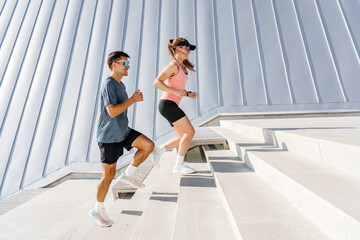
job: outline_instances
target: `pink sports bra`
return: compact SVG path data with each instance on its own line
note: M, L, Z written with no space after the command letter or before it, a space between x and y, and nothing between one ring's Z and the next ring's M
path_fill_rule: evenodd
M173 60L177 65L179 69L178 73L176 75L172 76L167 79L165 84L170 87L176 90L183 90L185 89L185 85L188 79L188 76L183 70L178 63L174 60ZM181 100L181 97L179 97L171 93L164 91L161 97L161 99L170 100L174 102L175 102L178 106Z

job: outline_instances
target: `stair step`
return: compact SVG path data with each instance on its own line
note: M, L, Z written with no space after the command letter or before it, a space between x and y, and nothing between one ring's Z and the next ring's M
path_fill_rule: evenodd
M152 181L145 187L150 191L146 199L147 202L142 215L133 232L130 239L171 239L174 225L176 209L176 204L178 200L180 176L172 173L172 167L176 158L176 151L166 152L162 157L160 163L161 169L153 168L149 175L158 177L156 181Z
M356 203L360 202L360 178L351 174L347 171L317 162L298 154L270 146L261 142L239 134L235 134L229 129L220 128L213 128L228 139L229 145L237 147L236 151L249 167L287 198L308 218L318 225L325 232L338 239L357 239L353 237L360 235L360 206ZM249 140L249 144L245 143Z
M341 169L346 170L358 175L360 168L360 117L333 117L329 118L298 118L276 119L229 120L221 121L221 126L270 144L302 155L310 158L316 161L335 166Z
M226 138L225 138L219 134L210 127L196 127L195 130L195 134L192 140L192 142L190 148L201 145L216 144L221 144L225 146L227 146Z
M199 239L209 240L226 239L228 240L235 239L234 234L216 186L214 178L209 168L208 164L201 161L202 162L191 163L187 163L187 165L197 170L197 173L181 176L179 197L177 208L173 239L177 240L188 239Z
M299 155L285 151L260 149L258 150L248 151L248 155L245 159L245 162L283 195L293 202L293 204L301 210L303 214L321 227L323 231L328 233L336 239L356 239L360 234L360 195L360 179L350 175L346 172L335 168L318 163Z
M0 216L0 225L7 227L0 232L0 239L23 239L24 236L34 236L34 239L42 239L57 238L56 233L63 234L58 231L65 225L67 221L72 221L79 214L83 214L85 219L89 218L88 214L89 208L86 206L94 205L98 180L68 180L28 201ZM107 199L105 205L107 206L112 203ZM91 204L88 202L92 200Z
M321 230L307 219L284 197L249 168L230 150L210 150L204 146L206 156L216 178L217 186L220 191L229 216L231 220L231 224L238 230L240 235L239 239L247 240L248 239L254 240L259 239L282 239L286 240L293 239L299 240L300 239L317 239L328 239Z
M0 215L4 214L12 209L17 207L35 197L48 190L50 188L41 188L39 189L27 189L19 192L7 198L1 200L0 203Z
M114 200L119 199L121 195L128 193L132 193L136 192L137 189L127 184L120 182L116 179L116 182L111 189ZM143 182L152 169L153 165L151 158L151 156L149 156L138 168L135 174L136 179L141 182Z

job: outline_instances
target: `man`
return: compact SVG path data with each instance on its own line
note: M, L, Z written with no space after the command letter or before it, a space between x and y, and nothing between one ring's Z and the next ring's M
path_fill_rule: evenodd
M152 152L154 148L154 143L141 133L128 127L127 109L134 103L143 101L143 96L139 89L129 98L126 92L125 86L121 81L123 77L128 75L129 65L128 54L120 51L116 51L108 54L107 63L111 72L109 77L102 83L101 88L100 116L97 133L97 139L100 151L103 173L102 178L98 186L97 196L97 200L94 208L90 210L89 214L96 219L99 225L109 227L114 223L107 217L104 206L104 201L110 185L116 173L116 163L118 159L123 153L123 148L129 150L133 147L138 149L133 158L132 162L125 171L119 178L120 181L131 185L136 188L142 188L146 186L135 179L135 173L138 167Z

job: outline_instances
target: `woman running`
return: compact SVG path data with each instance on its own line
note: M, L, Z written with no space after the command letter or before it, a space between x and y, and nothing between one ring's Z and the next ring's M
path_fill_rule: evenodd
M183 96L186 96L195 99L198 93L185 90L185 85L188 79L188 69L195 72L193 64L187 59L190 53L190 51L195 50L196 46L191 44L184 38L177 37L179 38L168 40L168 49L172 60L163 70L156 79L154 83L155 87L163 91L163 93L159 103L159 110L162 116L166 118L179 136L170 140L163 145L154 149L153 154L153 160L156 166L158 165L161 155L167 150L179 147L176 163L173 168L174 173L190 174L195 172L195 170L189 167L184 165L184 157L188 150L195 132L195 130L187 116L178 106Z

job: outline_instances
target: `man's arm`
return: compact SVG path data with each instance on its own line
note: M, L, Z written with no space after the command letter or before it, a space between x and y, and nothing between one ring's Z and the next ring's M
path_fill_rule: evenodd
M110 104L106 106L106 109L108 113L111 118L115 118L117 116L121 114L133 104L136 102L138 102L143 101L143 97L142 92L139 91L141 90L137 90L129 99L124 102L120 104L114 105L115 104Z

